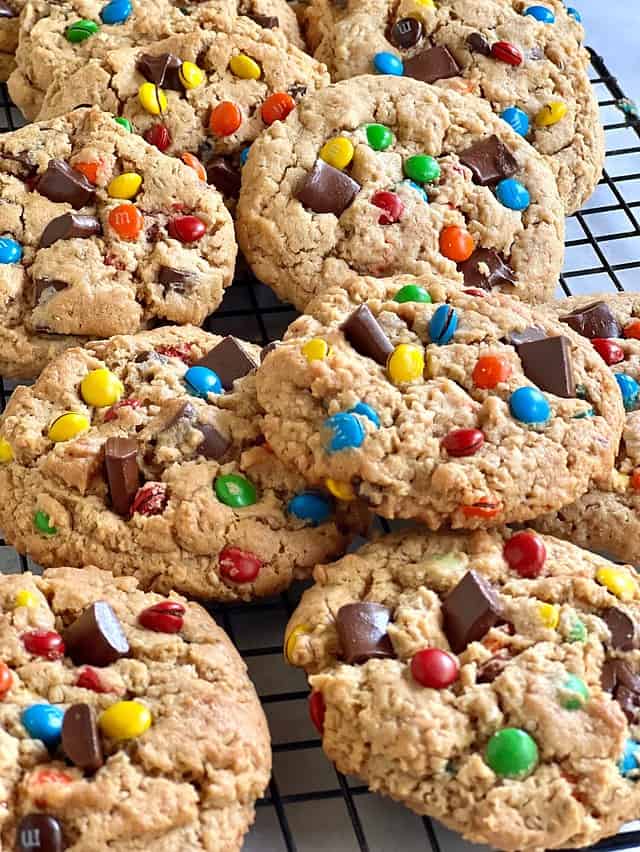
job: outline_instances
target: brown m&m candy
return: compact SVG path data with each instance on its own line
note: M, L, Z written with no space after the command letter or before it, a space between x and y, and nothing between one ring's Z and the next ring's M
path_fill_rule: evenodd
M623 331L610 308L605 302L600 301L582 308L578 308L567 315L560 317L560 321L564 322L581 335L591 339L596 338L619 338L623 336Z
M394 349L393 345L367 305L363 304L354 311L341 326L342 331L351 345L359 354L372 359L384 366Z
M563 398L575 398L575 386L568 338L562 336L556 336L520 343L516 348L521 361L525 375L541 390Z
M95 198L95 188L89 181L84 174L74 169L64 161L59 159L51 159L48 164L47 168L42 174L35 185L35 189L43 196L54 202L68 203L75 209L79 209L93 202Z
M73 764L87 772L96 772L104 763L101 743L94 709L89 705L80 703L70 706L66 711L63 719L62 732L62 746L66 756Z
M395 654L391 642L387 633L387 629L391 614L390 610L384 605L370 602L364 602L344 605L339 609L336 619L336 627L341 646L343 659L349 664L362 664L371 659L394 658Z
M73 213L66 213L50 221L43 231L38 248L45 248L49 247L59 240L64 240L74 238L88 238L96 234L100 234L102 230L100 222L95 216Z
M517 162L509 149L495 134L475 143L459 154L460 162L471 170L475 182L482 186L492 185L515 174L518 168Z
M497 286L512 285L516 282L513 270L507 265L502 257L494 250L480 247L467 260L458 264L458 270L463 274L465 287L478 287L488 291Z
M215 347L199 360L195 362L194 366L202 366L214 371L218 376L225 390L231 390L235 380L244 376L257 367L256 363L253 359L233 337L227 336Z
M390 41L397 47L403 49L408 49L413 47L420 41L423 36L423 28L422 24L418 19L410 17L402 18L395 22L390 32Z
M339 217L350 205L361 187L358 183L342 171L335 168L319 158L306 176L296 196L299 201L306 207L317 213L331 213Z
M105 464L110 496L114 511L121 515L128 515L132 500L139 488L139 473L137 461L138 444L133 438L110 437L105 444Z
M62 852L64 847L61 826L57 819L47 813L33 813L22 818L16 829L16 852Z
M431 47L408 59L404 63L404 75L428 83L433 83L441 79L445 79L458 76L462 71L455 58L446 47L437 46Z
M456 653L461 653L471 642L481 640L489 629L498 623L501 615L501 606L498 596L490 584L481 574L471 570L460 581L442 602L443 628L452 650Z
M120 622L110 605L104 601L97 601L87 608L63 633L67 653L76 665L84 664L100 667L108 666L129 653L129 645Z

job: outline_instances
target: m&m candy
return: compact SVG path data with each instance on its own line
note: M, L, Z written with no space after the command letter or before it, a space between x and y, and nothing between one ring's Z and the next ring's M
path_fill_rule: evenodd
M510 568L522 577L530 579L536 578L542 573L546 559L546 549L542 538L534 533L527 531L521 531L514 534L503 546L503 555Z
M416 653L411 660L411 672L414 680L423 686L438 689L446 688L457 680L459 673L459 664L456 658L451 654L438 648L427 648Z
M458 314L455 309L446 304L438 307L432 317L429 324L429 334L433 343L439 345L444 345L450 342L453 338L458 325Z
M527 386L517 389L511 396L509 402L510 410L513 417L518 420L525 423L545 423L551 417L551 408L545 396L536 388Z
M99 31L99 25L93 21L86 19L81 19L71 24L65 31L65 38L72 43L79 43L89 38Z
M431 303L432 299L429 293L422 287L418 285L405 285L395 294L394 301L401 303L413 302L420 303Z
M387 365L387 370L390 378L394 384L402 384L416 381L422 378L424 371L424 357L422 349L416 346L409 344L399 344L390 356Z
M486 762L497 775L510 778L522 778L531 772L538 762L538 750L536 742L526 731L518 728L505 728L493 734L487 745L485 756Z
M49 439L54 443L63 442L71 440L90 428L90 422L86 416L73 412L68 412L57 418L50 427L48 434Z
M387 74L397 76L402 76L404 72L404 68L402 60L394 54L389 52L379 52L374 55L373 64L376 71L381 74Z
M525 16L529 16L540 22L547 24L551 24L555 23L555 15L551 10L544 6L539 5L535 5L527 8L524 12Z
M59 744L61 737L64 712L60 707L45 703L30 705L21 713L21 721L30 736L34 739L40 740L50 749L54 748Z
M0 237L0 264L11 264L18 263L21 259L23 255L23 250L21 245L15 240L9 237Z
M184 376L184 380L190 393L195 396L205 399L209 393L218 394L223 392L222 382L217 374L212 370L203 366L193 366L188 369Z
M144 226L144 219L142 214L134 204L121 204L114 208L109 212L108 221L110 226L116 233L120 239L127 241L133 241L137 240Z
M243 508L257 503L257 492L255 486L249 480L242 476L235 474L219 475L215 481L214 487L217 498L223 503L233 508Z
M636 380L630 375L623 373L615 373L615 378L618 384L622 397L625 410L631 411L635 408L640 392L640 386Z
M132 5L130 0L111 0L111 2L104 6L99 16L104 23L110 25L121 24L127 21L132 12Z
M252 582L257 578L263 563L254 553L236 547L230 546L225 548L220 552L218 562L221 578L238 584Z
M106 368L100 368L89 372L82 381L81 386L81 393L84 400L88 405L99 407L107 407L112 405L119 401L124 392L124 387L122 383L115 374Z
M288 512L301 520L306 521L315 525L325 522L331 516L332 508L328 499L322 495L312 491L306 491L293 497L289 502L287 506Z
M282 92L277 92L269 96L263 104L261 111L261 116L265 124L269 126L278 120L283 121L295 107L295 101L288 93Z
M367 142L373 150L380 151L386 150L392 144L394 139L392 131L387 126L380 124L374 123L366 126L366 132Z
M140 87L138 91L138 98L141 105L147 112L153 115L158 115L167 111L168 104L166 95L160 87L150 82L145 82Z
M327 452L333 453L349 449L359 448L364 442L366 435L365 429L356 415L348 412L341 412L331 416L325 420L323 427L328 436L325 446Z
M509 124L515 132L522 136L526 136L529 130L530 124L528 114L518 107L513 106L505 109L501 114L501 118Z
M99 726L105 736L117 740L125 740L137 738L143 734L152 725L152 716L147 707L136 701L120 701L103 711L99 718Z
M441 171L440 167L436 159L430 155L422 154L417 154L406 159L403 164L403 169L406 176L417 183L426 183L435 181L440 177Z
M514 178L506 178L499 182L496 188L496 195L501 204L510 209L517 211L522 211L528 208L530 204L530 196L529 192L523 184Z

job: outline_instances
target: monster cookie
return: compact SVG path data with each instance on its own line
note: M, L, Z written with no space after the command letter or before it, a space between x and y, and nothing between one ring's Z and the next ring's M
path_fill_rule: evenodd
M85 852L110 849L128 852L136 850L230 852L240 850L243 836L254 819L254 804L268 782L271 761L266 720L244 664L223 631L201 607L173 594L169 599L140 591L134 578L116 578L91 566L82 570L64 567L50 570L43 575L0 575L0 742L2 746L2 793L5 804L0 821L1 848L18 852Z
M219 193L202 181L193 169L174 158L167 157L116 123L112 117L96 109L76 111L53 121L33 124L0 137L0 316L0 374L26 377L36 375L47 360L79 336L106 337L115 333L135 332L150 322L200 323L221 302L224 288L231 283L236 252L232 222Z
M339 503L327 489L310 489L298 473L283 467L263 440L253 372L260 358L260 348L228 337L223 339L194 328L164 328L71 349L43 370L35 386L16 389L0 422L0 526L9 542L44 565L93 563L119 574L134 575L143 587L164 591L175 589L196 597L230 600L274 593L287 587L293 578L307 576L316 562L344 553L351 532L366 530L367 514L360 504Z
M562 264L564 217L552 174L541 157L482 101L406 79L365 76L335 84L305 98L285 123L275 124L254 143L243 171L242 191L238 209L238 240L256 276L302 310L310 298L352 271L379 277L396 274L436 272L453 283L476 282L478 278L533 303L551 297ZM495 259L496 268L487 272L487 255Z
M475 527L526 520L569 503L586 491L592 478L610 471L623 425L623 410L616 380L588 341L543 309L535 310L504 295L444 286L435 279L399 277L388 280L356 277L308 305L308 314L292 323L283 343L265 357L257 376L258 398L266 411L264 431L271 448L285 462L296 466L310 483L339 482L343 494L364 499L373 510L386 517L417 518L435 529L448 522L455 527Z
M257 26L257 34L269 29L274 39L286 47L286 39L298 47L303 48L296 17L286 0L211 0L188 2L173 0L114 0L105 4L104 0L36 0L25 4L23 0L9 0L17 7L24 7L20 24L20 44L16 56L18 68L12 76L9 85L12 98L30 120L36 118L52 80L58 73L64 77L80 69L91 59L100 59L109 51L117 48L148 43L176 34L190 32L201 26L231 31L237 14L251 18ZM13 28L17 32L17 18L9 19Z
M598 105L587 75L588 55L578 42L584 34L575 9L566 10L558 0L539 5L520 0L440 0L426 3L421 0L372 0L365 5L355 0L338 3L328 0L312 0L307 15L309 41L316 57L327 64L335 80L374 72L405 76L482 96L489 101L494 111L543 154L554 171L567 213L575 212L591 194L600 177L604 158L604 136L599 118Z
M343 773L361 776L372 790L386 793L419 813L435 817L472 840L513 852L536 852L550 848L587 846L617 831L623 822L640 817L640 587L633 567L618 566L570 544L529 532L478 531L469 535L405 533L382 538L335 563L315 568L316 585L306 592L287 629L286 653L289 661L308 670L312 691L309 710L322 735L324 751Z

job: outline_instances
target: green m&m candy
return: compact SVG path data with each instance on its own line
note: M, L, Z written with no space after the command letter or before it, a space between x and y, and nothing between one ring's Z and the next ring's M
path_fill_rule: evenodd
M405 285L394 295L394 301L401 303L413 302L420 303L431 303L432 299L430 295L423 287L416 285Z
M116 123L120 124L126 130L130 133L133 133L132 126L130 120L124 117L116 117L115 119Z
M436 159L431 156L423 154L419 154L408 158L403 165L404 171L406 176L417 183L428 183L437 180L440 176L441 172L440 167Z
M226 505L235 508L241 508L255 504L257 500L257 493L254 485L244 477L234 474L219 476L215 482L215 493L219 500Z
M505 728L494 733L488 743L485 756L486 762L497 775L510 778L520 778L528 774L536 766L538 759L538 749L534 740L526 731L516 728Z
M578 710L584 707L589 699L589 690L583 680L574 675L569 675L558 691L558 700L562 707L568 710Z
M374 123L367 125L366 129L367 141L371 148L377 151L382 151L387 149L393 142L393 135L390 129L383 125Z
M568 636L569 642L585 642L587 637L587 631L585 625L580 619L576 619L572 624Z
M65 36L68 41L72 43L79 43L87 39L99 31L99 26L93 21L86 19L80 19L69 26L65 31Z
M45 512L41 510L35 512L33 518L33 522L36 529L44 535L51 536L56 535L58 531L56 527L52 525L49 515Z

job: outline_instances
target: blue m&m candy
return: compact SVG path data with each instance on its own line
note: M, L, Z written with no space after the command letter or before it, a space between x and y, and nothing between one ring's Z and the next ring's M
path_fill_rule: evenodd
M185 374L184 379L189 391L193 395L204 398L210 393L218 394L222 393L222 384L220 378L214 371L202 366L193 366Z
M402 60L394 54L389 52L377 52L374 57L373 62L375 70L379 73L397 76L402 76L404 72L404 66Z
M496 188L496 194L500 202L506 207L513 210L520 211L527 209L530 204L530 194L524 185L519 181L514 178L507 178L499 182Z
M501 118L509 124L515 132L522 136L526 136L529 130L530 124L528 114L518 107L513 106L505 109L501 114Z
M409 179L406 179L401 182L401 185L405 185L420 195L420 196L425 203L429 203L428 195L424 188L414 181Z
M458 325L458 315L456 310L448 305L441 305L435 312L430 320L429 329L430 338L433 343L439 345L444 345L450 342L453 337Z
M509 401L509 405L512 416L519 421L526 423L544 423L551 417L551 408L546 398L537 388L526 386L518 389L512 394Z
M23 255L23 250L21 245L13 239L8 237L2 237L0 240L0 264L11 264L19 262Z
M245 165L249 155L250 147L251 146L245 146L247 147L243 148L240 154L240 161L241 167Z
M309 522L315 525L325 522L331 516L332 508L330 501L324 495L311 491L306 491L293 497L289 502L287 508L290 513L301 520Z
M640 391L640 386L634 378L624 373L615 373L615 377L622 395L623 402L625 410L629 411L633 410L637 402Z
M625 743L623 755L618 764L618 769L623 776L626 776L640 768L637 755L640 754L640 744L635 740L628 738Z
M39 739L50 749L55 748L60 743L64 712L60 707L44 703L31 705L22 712L21 721L30 736L34 739Z
M324 429L330 434L326 443L327 452L333 453L349 449L359 448L364 442L366 435L365 429L356 415L349 412L340 412L326 419L324 423Z
M111 0L111 2L104 6L100 14L101 20L106 24L121 24L127 21L132 12L132 5L130 0Z
M567 7L567 11L568 15L574 19L578 23L582 23L582 17L580 12L576 9L572 7Z
M380 425L380 419L376 411L364 402L360 402L350 409L350 413L358 414L367 418L378 429Z
M551 10L544 6L538 5L527 7L524 14L534 18L542 23L551 24L555 23L555 16Z

